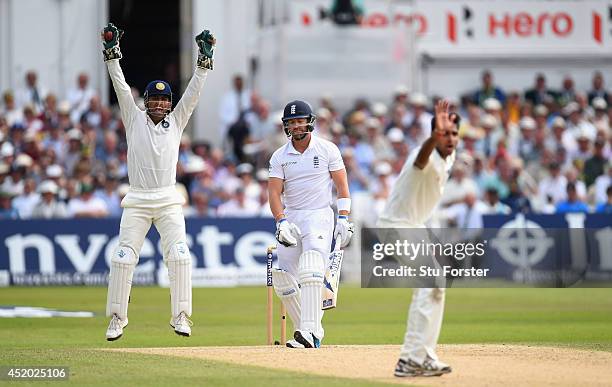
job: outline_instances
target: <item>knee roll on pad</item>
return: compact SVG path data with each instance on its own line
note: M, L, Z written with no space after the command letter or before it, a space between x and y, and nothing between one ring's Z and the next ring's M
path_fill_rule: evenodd
M111 317L114 313L123 320L127 318L128 303L130 294L133 275L136 265L138 261L138 257L134 251L130 247L124 246L118 246L111 259L111 264L107 297L106 315Z
M299 327L301 311L300 304L301 299L300 294L300 287L295 277L285 270L279 269L273 269L272 273L274 290L285 306L289 315L292 320L295 328Z
M299 260L298 271L300 284L322 284L324 275L325 265L323 257L317 250L309 250L301 254Z
M181 312L185 312L187 316L191 316L192 310L192 291L191 276L192 264L191 257L188 246L185 242L179 242L170 247L167 263L170 286L171 298L171 311L173 317L177 317Z

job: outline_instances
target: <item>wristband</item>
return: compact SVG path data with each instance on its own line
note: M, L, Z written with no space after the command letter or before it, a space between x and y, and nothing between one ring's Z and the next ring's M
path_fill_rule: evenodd
M348 220L348 216L346 215L340 215L339 214L338 219L344 219Z
M350 212L351 204L351 199L349 198L338 198L337 201L337 207L338 211L345 211Z

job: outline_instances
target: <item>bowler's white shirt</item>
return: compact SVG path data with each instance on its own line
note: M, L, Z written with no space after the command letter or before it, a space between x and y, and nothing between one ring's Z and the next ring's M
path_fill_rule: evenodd
M128 176L131 189L141 191L158 191L163 188L175 187L176 179L176 167L178 160L179 145L182 133L198 101L201 90L207 75L207 70L197 68L183 95L172 112L167 115L165 119L155 125L145 111L138 108L131 93L131 88L126 82L118 59L106 61L108 69L118 100L121 112L121 117L126 130L128 149Z
M421 148L419 147L411 153L403 167L401 172L394 185L384 209L379 218L379 225L384 225L389 223L408 226L409 225L416 227L421 226L429 219L440 200L451 169L455 159L455 151L444 160L435 148L430 156L428 163L422 170L413 165Z
M300 210L309 210L318 209L330 206L332 202L332 180L330 172L341 170L345 168L339 149L334 143L311 134L311 140L306 150L302 153L298 152L293 146L291 141L275 151L270 160L269 177L284 179L283 201L286 208Z

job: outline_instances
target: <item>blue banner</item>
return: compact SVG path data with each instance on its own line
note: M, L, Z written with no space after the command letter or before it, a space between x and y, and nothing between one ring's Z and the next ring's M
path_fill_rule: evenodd
M106 285L111 257L118 242L119 219L68 219L64 220L40 220L0 221L0 286L15 285L27 286L46 285ZM228 219L186 219L187 239L193 260L193 274L194 286L229 286L253 284L263 284L265 279L266 247L275 243L273 219L263 218ZM148 233L141 251L134 278L134 284L146 285L157 284L167 287L167 274L162 257L159 235L153 226Z

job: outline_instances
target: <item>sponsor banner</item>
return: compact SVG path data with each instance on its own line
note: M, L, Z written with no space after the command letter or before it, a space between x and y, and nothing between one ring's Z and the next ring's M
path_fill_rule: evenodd
M565 216L537 215L530 217L491 216L484 222L489 228L477 229L375 229L363 228L361 235L361 251L362 287L404 287L423 288L460 286L481 287L525 286L548 287L571 287L612 286L612 219L604 215L574 215Z
M362 28L383 29L406 25L412 26L419 39L419 50L437 54L463 55L477 53L487 50L488 54L496 53L557 54L576 55L580 53L603 54L609 55L609 50L612 46L612 2L608 1L468 1L393 1L365 0ZM296 29L307 29L330 22L326 19L321 19L319 10L329 8L329 1L296 0L291 2L291 26Z
M0 286L91 285L107 286L111 258L118 243L119 219L74 219L70 220L42 220L0 221ZM266 248L275 242L273 220L264 218L246 219L187 219L187 240L193 260L193 286L218 286L263 285L265 281ZM148 233L141 250L133 281L134 285L154 285L168 286L167 269L163 263L159 235L153 226Z

